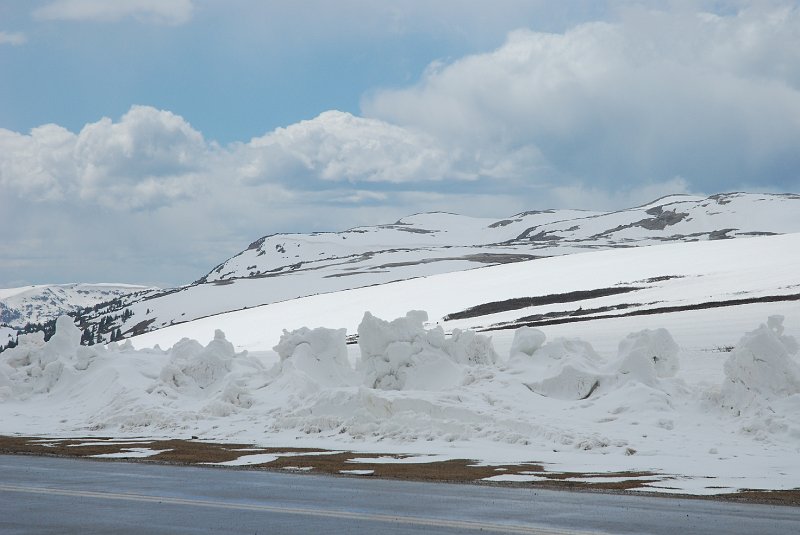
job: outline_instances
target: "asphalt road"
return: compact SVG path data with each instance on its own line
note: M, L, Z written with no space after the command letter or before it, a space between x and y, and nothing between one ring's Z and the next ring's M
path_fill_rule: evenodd
M277 533L457 533L484 532L536 534L618 533L800 534L800 508L580 492L576 493L475 485L439 484L250 471L22 456L0 456L0 534L90 533L239 533L254 534Z

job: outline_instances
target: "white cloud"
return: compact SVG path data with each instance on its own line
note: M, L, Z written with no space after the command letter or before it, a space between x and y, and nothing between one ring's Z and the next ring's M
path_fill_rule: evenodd
M178 25L186 23L191 17L193 9L192 0L55 0L33 11L34 18L42 20L58 20L81 21L115 22L130 16L144 22L171 25Z
M680 11L626 10L618 23L590 22L558 34L521 30L511 33L504 45L493 52L468 56L445 65L434 64L414 87L376 92L362 101L364 115L405 127L413 127L476 156L484 174L522 178L540 184L560 185L585 182L606 189L651 181L662 182L680 174L696 188L714 190L732 182L766 183L789 179L800 166L800 63L800 13L796 6L744 10L729 17ZM492 173L488 160L502 166Z
M27 38L25 34L21 32L12 32L0 31L0 45L5 44L9 44L14 46L18 46L23 44L27 42Z
M371 182L401 182L473 178L456 170L458 151L448 151L433 137L412 128L402 128L379 120L362 118L338 111L328 111L311 120L303 121L274 131L262 137L253 139L247 146L247 167L241 169L243 178L252 182L285 180L290 181L311 177L324 181Z
M60 264L64 278L97 278L149 282L183 282L202 275L209 267L267 232L326 230L391 221L415 211L438 210L501 217L525 210L557 207L611 209L640 204L669 193L710 193L734 189L789 190L800 188L800 15L797 8L770 6L727 15L636 9L624 11L617 22L583 23L559 34L517 30L495 51L432 64L415 86L375 92L364 99L362 117L333 110L246 141L221 147L207 140L181 116L146 106L133 106L121 119L102 118L73 133L53 123L22 133L0 129L0 226L12 229L6 249L15 253L3 262L8 279L47 280L44 266ZM84 11L80 18L152 17L154 12L130 10L144 3L108 3L114 14ZM91 6L96 3L60 2L45 6Z
M201 134L195 130L182 118L169 112L145 106L134 106L116 124L107 118L85 126L78 135L73 154L78 174L78 184L81 198L96 199L105 204L119 203L136 207L149 206L196 194L201 176L206 174L214 149L205 142Z
M118 122L106 117L86 125L76 134L56 125L46 125L35 129L27 135L0 129L0 183L24 198L36 201L70 200L118 209L151 209L204 195L219 195L221 190L245 196L257 190L262 194L270 188L270 198L293 191L338 189L337 194L320 199L325 203L375 202L387 199L385 192L368 192L367 185L417 183L470 179L475 177L460 169L458 151L444 149L435 138L421 132L330 110L313 119L277 129L248 143L236 143L224 148L210 143L183 118L170 112L146 106L133 106ZM352 190L342 189L341 183L361 186Z
M49 124L33 129L28 136L0 128L0 183L6 191L15 190L25 197L37 200L54 200L63 198L65 191L73 186L76 174L75 166L72 157L76 136L60 126Z
M203 136L177 115L145 106L134 106L115 124L108 117L87 125L76 135L57 125L46 125L33 129L29 136L0 129L0 183L24 197L35 200L82 200L110 207L151 208L195 195L202 191L204 180L209 176L218 148L204 141Z

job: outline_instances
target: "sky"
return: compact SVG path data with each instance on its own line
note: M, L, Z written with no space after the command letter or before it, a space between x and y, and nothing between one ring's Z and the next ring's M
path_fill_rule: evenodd
M0 0L0 287L73 282L121 282L171 286L192 282L264 234L332 230L391 222L411 213L437 210L500 218L527 210L551 208L620 209L673 193L710 194L727 191L800 192L800 6L797 1L736 1L336 0L283 1L233 0Z

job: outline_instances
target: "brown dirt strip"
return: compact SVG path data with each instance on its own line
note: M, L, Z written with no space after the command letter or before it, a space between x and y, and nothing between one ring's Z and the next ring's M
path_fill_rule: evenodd
M474 306L461 311L448 314L442 318L446 321L470 318L531 307L582 301L633 292L644 288L623 286L621 287L612 287L589 290L583 290L557 294L551 294L542 296L514 298L502 301L495 301Z
M575 472L547 472L541 464L531 463L484 466L466 458L428 463L376 463L365 460L370 458L381 457L403 458L408 456L392 454L361 453L349 451L320 454L324 450L304 448L270 448L241 443L219 443L196 440L169 439L165 440L105 438L91 437L51 438L16 436L0 436L0 455L32 455L80 458L98 461L115 461L157 463L180 465L199 465L231 461L245 455L262 454L292 453L292 456L279 456L276 460L261 464L225 467L231 469L313 473L343 476L341 470L373 470L371 477L390 479L456 483L471 483L584 491L621 492L647 488L641 478L660 475L650 472L581 473ZM713 496L676 495L659 493L654 489L636 493L656 496L722 500L781 505L800 506L800 489L775 491L751 490ZM118 453L137 446L154 450L168 450L146 458L98 458L94 455ZM488 482L483 479L496 475L521 473L541 476L544 480L525 482ZM600 480L592 484L591 478L621 478L614 482ZM352 462L362 458L367 462ZM94 444L81 446L84 442ZM570 480L578 478L584 481Z
M506 323L497 324L477 329L481 332L514 329L524 326L533 327L617 318L660 314L727 307L752 304L796 301L800 300L800 294L787 294L785 295L777 295L716 301L686 305L658 307L636 310L620 314L601 315L597 316L580 314L579 310L574 311L567 317L528 321L524 318ZM625 308L630 307L630 304L625 304Z

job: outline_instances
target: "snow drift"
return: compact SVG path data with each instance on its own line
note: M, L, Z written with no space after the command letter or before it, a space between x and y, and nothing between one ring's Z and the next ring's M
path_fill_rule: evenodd
M19 346L0 355L0 417L7 432L81 434L93 432L151 434L189 433L209 438L263 440L270 436L315 438L325 444L377 442L384 444L489 444L519 447L531 459L564 451L612 453L621 458L639 450L648 470L657 451L678 448L704 459L718 448L717 436L743 432L760 440L796 444L800 434L800 370L797 341L783 332L782 318L776 317L744 337L727 357L716 397L680 378L682 350L665 329L643 330L623 338L615 356L602 355L581 339L559 338L549 340L541 330L522 328L514 332L507 359L499 357L490 338L468 330L446 334L440 326L426 327L426 312L413 311L389 322L366 313L358 329L358 346L347 346L345 329L307 328L284 332L271 354L238 353L220 330L207 345L185 338L169 349L134 350L130 344L80 347L80 333L67 318L58 319L56 335L46 344L40 335L21 336ZM680 430L684 421L691 421L704 432Z

